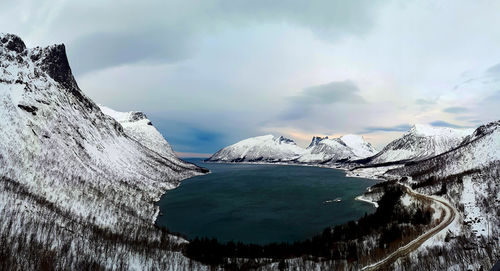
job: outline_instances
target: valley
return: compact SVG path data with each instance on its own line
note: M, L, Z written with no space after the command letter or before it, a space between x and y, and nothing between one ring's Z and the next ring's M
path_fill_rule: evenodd
M363 136L351 134L334 137L314 136L307 148L300 147L291 139L281 136L267 135L247 138L219 150L206 160L207 166L180 159L148 116L140 111L120 112L94 102L80 88L72 73L64 45L28 48L19 36L1 33L0 38L0 226L0 270L32 270L36 267L47 270L190 270L230 269L371 270L481 270L492 266L499 256L500 194L500 121L492 121L471 129L463 129L416 124L378 151ZM241 228L226 232L224 218L212 225L218 232L207 234L209 227L206 222L195 225L197 218L218 219L211 211L218 212L232 203L237 209L227 211L244 223L246 234L237 238ZM187 208L171 205L180 212L160 211L159 200L199 182L191 203L182 195L171 198ZM261 227L275 223L264 236L247 237L258 230L250 222L249 209L239 209L237 199L266 210L259 215ZM218 196L219 207L203 201L200 196ZM217 169L234 167L225 183ZM280 229L293 225L303 232L294 236ZM155 222L165 219L180 223L159 226ZM186 224L202 229L190 235ZM251 168L250 177L238 175ZM377 205L355 200L361 194L363 200ZM237 186L246 186L246 190L236 191ZM249 197L248 191L255 191L254 199ZM262 205L271 201L276 206ZM222 232L226 237L214 236Z

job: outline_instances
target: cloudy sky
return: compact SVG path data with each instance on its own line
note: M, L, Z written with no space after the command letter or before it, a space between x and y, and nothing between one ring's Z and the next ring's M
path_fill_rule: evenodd
M416 122L449 127L474 127L500 117L500 1L331 1L274 1L202 0L122 1L2 0L0 4L0 31L20 35L29 47L64 43L76 78L82 90L97 102L122 111L137 110L144 111L179 153L210 153L244 138L271 133L290 137L303 146L307 145L313 135L361 134L379 148L405 131Z

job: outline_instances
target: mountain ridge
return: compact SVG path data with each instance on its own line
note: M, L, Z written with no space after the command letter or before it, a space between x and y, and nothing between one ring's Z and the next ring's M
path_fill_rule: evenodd
M302 156L297 159L297 162L304 163L321 163L343 161L350 161L368 157L375 154L376 151L371 144L364 140L363 136L349 134L336 138L327 138L314 137Z
M385 163L405 162L425 159L447 151L459 145L473 130L471 129L458 129L443 127L434 127L430 125L420 124L415 124L406 132L400 137L390 142L379 152L373 156L357 161L358 163L370 165L384 164Z
M296 144L293 140L280 136L279 137L269 134L268 135L253 137L242 140L218 151L205 161L216 162L284 162L291 161L297 158L304 150Z
M280 136L269 135L253 137L245 139L219 150L206 161L213 162L261 162L316 163L342 160L359 159L375 152L374 148L360 136L349 134L338 138L331 139L327 137L313 137L307 149L297 146L293 140Z

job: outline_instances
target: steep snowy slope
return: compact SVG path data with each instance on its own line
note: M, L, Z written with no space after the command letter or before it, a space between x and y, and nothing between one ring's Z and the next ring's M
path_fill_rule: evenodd
M120 179L126 182L133 182L148 198L157 199L165 189L174 187L180 179L194 175L201 170L190 164L182 163L172 156L163 157L150 150L128 136L119 123L105 116L95 104L83 95L72 75L62 45L43 48L26 49L19 38L6 34L0 38L3 42L1 59L0 92L1 105L0 114L2 121L0 151L3 175L25 184L32 189L52 200L57 201L57 194L76 193L68 182L59 182L64 179L73 180L81 177L94 185L113 184L113 179ZM63 201L59 204L75 212L86 212L77 207L85 204L83 199L76 202ZM145 212L144 218L152 219L154 213ZM109 213L113 208L101 207L104 213ZM35 183L36 179L43 179L46 183ZM55 167L46 167L53 163Z
M306 150L297 160L298 162L305 163L320 163L328 161L332 161L333 162L341 160L354 160L368 157L374 155L376 152L374 148L360 136L349 134L338 138L329 139L328 137L323 138L317 137L313 137L312 141Z
M246 139L224 148L220 150L210 157L207 161L216 162L284 162L293 160L299 157L304 151L304 149L296 145L295 141L282 137L276 137L272 135L266 135Z
M175 154L170 145L165 139L159 131L155 128L151 122L143 112L136 111L126 112L119 112L100 104L99 107L104 114L113 118L121 124L126 134L148 148L156 152L165 157L172 158L176 158ZM185 163L184 161L178 160L178 162Z
M487 166L492 163L500 162L500 121L496 121L479 127L470 135L465 138L462 143L455 148L434 157L411 163L407 163L404 167L396 169L392 172L400 172L400 174L411 175L418 179L425 179L432 176L437 177L444 177L459 174L467 171L480 169Z
M0 173L0 209L3 215L0 224L0 235L5 236L28 235L32 233L38 241L50 248L57 247L56 241L64 237L71 241L84 237L82 232L75 232L80 226L93 231L88 234L101 234L103 230L121 235L126 227L131 227L136 231L145 229L150 231L151 238L159 238L152 225L159 209L154 204L166 190L177 186L182 179L204 173L203 169L182 161L171 155L171 148L154 133L145 129L121 124L102 113L98 106L83 94L73 76L66 56L64 44L40 48L27 49L20 37L9 34L0 34ZM45 225L52 229L47 232L35 231L19 221L25 221L23 209L33 210L29 217L32 224ZM68 253L86 253L85 249L72 245ZM17 230L11 233L12 223ZM60 229L72 227L73 231ZM61 236L52 236L59 231Z
M458 129L439 127L433 127L429 125L416 124L406 133L402 137L395 140L390 143L375 155L364 160L363 163L373 164L377 164L389 162L400 161L419 160L431 157L449 150L459 145L466 136L473 132L471 129Z
M377 153L376 149L368 142L361 136L358 135L348 134L341 137L340 138L341 141L345 143L348 147L350 147L354 154L358 157L362 157L362 158L371 156Z

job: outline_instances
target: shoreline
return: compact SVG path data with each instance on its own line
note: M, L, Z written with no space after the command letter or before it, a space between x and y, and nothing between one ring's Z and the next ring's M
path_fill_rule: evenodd
M368 203L374 205L375 208L378 208L378 203L367 198L362 195L355 197L355 200Z
M257 165L273 165L292 166L315 167L331 169L335 169L345 171L346 173L346 177L360 178L371 179L375 179L380 180L380 178L371 178L367 177L367 178L360 176L354 176L347 174L347 172L351 170L349 167L342 167L342 164L329 165L315 164L298 163L288 162L253 162L245 161L241 162L221 161L208 161L202 160L203 163L224 164L233 164L238 165L236 164Z

